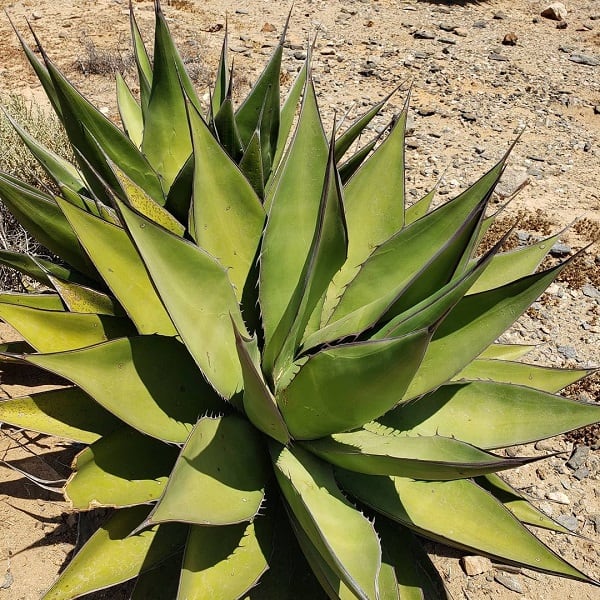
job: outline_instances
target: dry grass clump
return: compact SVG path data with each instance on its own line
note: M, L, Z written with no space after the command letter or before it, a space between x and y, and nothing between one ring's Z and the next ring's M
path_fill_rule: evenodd
M19 96L11 95L0 99L0 103L7 113L42 144L65 158L73 160L65 131L55 116L33 103L29 103ZM21 140L4 114L0 112L0 171L33 185L40 185L54 191L54 184ZM0 206L0 249L16 251L33 256L49 256L48 251L37 243L14 219L2 203ZM11 269L0 266L0 287L4 290L12 290L21 291L30 285L30 281Z
M76 68L86 76L90 74L105 75L113 75L117 73L125 73L135 65L134 58L132 51L124 52L117 47L106 49L98 48L92 40L86 39L84 43L85 54L76 60Z

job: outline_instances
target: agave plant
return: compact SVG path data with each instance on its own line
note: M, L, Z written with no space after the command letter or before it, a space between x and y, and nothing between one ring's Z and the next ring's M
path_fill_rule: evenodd
M121 76L116 80L123 132L83 98L41 50L41 61L20 36L21 43L70 139L77 162L74 166L48 151L15 122L16 130L56 184L56 193L36 189L6 174L0 175L0 197L26 229L59 258L53 262L2 251L0 261L43 283L44 292L0 295L0 317L19 331L25 342L5 345L3 359L37 366L68 381L62 388L1 402L0 421L84 444L63 491L75 511L107 507L116 509L73 559L43 598L70 599L137 578L132 598L391 598L445 597L445 590L420 542L422 536L511 564L596 583L543 544L525 525L567 533L496 474L538 459L509 457L494 450L541 439L598 421L600 408L555 394L589 371L550 369L518 361L529 348L495 342L565 267L537 270L555 238L511 252L500 252L502 241L482 256L476 249L492 219L485 209L506 162L506 156L462 194L431 211L432 192L408 208L404 203L404 138L407 107L394 120L386 136L356 149L357 138L383 106L383 100L345 129L324 134L308 60L280 109L279 77L284 37L244 102L234 108L225 41L209 107L204 109L178 55L158 2L152 62L131 12L131 23L140 90L139 104Z

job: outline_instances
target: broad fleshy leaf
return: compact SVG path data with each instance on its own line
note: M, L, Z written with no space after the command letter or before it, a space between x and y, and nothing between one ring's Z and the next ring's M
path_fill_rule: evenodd
M264 489L268 465L262 440L254 428L246 421L235 415L215 418L203 418L199 420L184 447L170 476L165 492L149 517L149 522L181 521L198 525L215 526L251 521L257 515L264 498Z
M184 442L198 418L207 413L223 409L223 404L206 382L182 344L174 338L155 336L141 336L115 340L80 350L49 354L37 354L25 356L26 361L69 379L107 409L128 424L142 432L162 440L178 443Z

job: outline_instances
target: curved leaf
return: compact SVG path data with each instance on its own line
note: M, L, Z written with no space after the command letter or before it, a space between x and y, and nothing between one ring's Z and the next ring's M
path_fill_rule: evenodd
M600 417L600 406L578 402L531 388L502 383L488 382L472 382L445 385L415 401L401 405L377 420L385 425L416 435L440 435L456 438L481 448L496 448L526 443L557 435L596 422Z
M30 345L40 352L59 352L88 346L135 333L132 324L126 319L104 315L67 312L52 310L44 310L9 304L0 304L0 317L16 329Z
M267 465L264 458L265 450L258 432L245 420L237 416L232 415L218 418L203 418L199 420L186 443L169 478L165 492L148 518L148 523L158 523L168 521L180 521L201 525L227 525L251 520L257 515L264 498L264 489L267 477Z
M36 394L18 397L0 402L0 421L17 427L83 443L90 444L113 431L121 424L120 420L97 403L81 390L75 387L40 392Z
M100 506L109 507L123 507L146 503L158 499L164 490L167 479L177 457L178 449L124 426L101 438L77 455L74 462L75 471L65 486L65 494L74 509L87 510Z
M225 270L217 260L192 243L173 235L119 203L120 210L160 296L190 353L208 380L223 397L229 398L242 389L242 373L235 346L235 339L231 322L232 318L241 334L246 334L238 303Z
M142 143L144 126L142 111L131 91L120 73L116 73L117 104L121 120L125 131L128 136L135 145L140 148Z
M223 403L206 382L182 344L173 338L154 336L142 336L115 340L80 350L50 354L36 354L23 357L26 361L58 374L72 381L108 410L136 429L159 439L179 443L184 442L197 419L208 412L217 411L223 408Z
M265 213L260 201L250 183L216 140L199 114L190 105L189 115L195 159L192 209L195 237L197 244L217 259L228 271L228 275L235 289L237 297L241 299L247 279L258 249L265 220Z
M286 388L277 393L276 399L292 436L297 439L312 439L355 428L386 412L398 403L419 365L431 336L429 330L421 330L400 338L346 344L323 350L308 359Z
M361 473L377 475L390 475L428 480L442 480L464 478L521 466L536 459L516 458L504 458L481 450L458 440L437 435L410 437L367 425L365 430L337 434L308 442L304 442L303 446L326 461L339 467Z
M268 518L258 517L253 522L219 527L191 526L186 547L178 597L188 600L203 600L207 598L214 600L226 600L245 597L246 592L257 583L261 576L269 567L269 560L271 555L273 531Z
M352 473L340 470L336 474L344 489L382 514L428 537L446 544L497 558L505 562L592 583L590 578L561 558L539 540L510 513L498 500L468 479L439 482L416 481L397 477L390 478Z
M371 600L377 598L377 581L381 565L381 550L378 537L371 523L349 503L336 484L331 467L298 447L286 448L274 444L270 447L277 479L288 506L304 532L328 567L362 600Z
M453 378L453 381L472 380L494 381L526 386L549 392L557 392L567 386L593 373L595 369L561 369L497 359L478 358L473 361Z
M0 303L13 305L22 306L44 310L64 311L65 309L59 294L49 293L20 293L8 292L6 293L0 293Z
M93 535L68 565L48 592L43 596L43 600L71 600L93 591L103 589L134 578L140 573L155 567L172 554L185 542L187 526L180 524L167 524L137 533L132 533L148 513L149 508L144 505L120 510L112 515Z

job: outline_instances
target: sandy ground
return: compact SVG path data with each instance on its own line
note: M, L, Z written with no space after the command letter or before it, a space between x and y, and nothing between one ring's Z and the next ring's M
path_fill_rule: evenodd
M496 161L525 126L525 132L514 151L504 187L508 195L519 183L527 184L505 213L510 221L523 209L529 217L522 230L538 236L544 223L557 231L577 217L587 217L586 225L565 233L563 241L574 250L593 240L600 218L600 8L597 0L567 1L566 29L539 15L546 4L535 0L493 0L486 2L315 0L296 0L284 58L284 86L300 67L307 37L319 31L314 68L320 104L326 123L331 123L334 112L356 114L404 81L412 85L412 134L408 139L407 174L409 198L417 198L440 179L440 198L445 199L479 176ZM43 0L0 3L22 31L28 18L50 54L84 93L117 120L113 75L91 73L99 63L104 71L127 62L129 53L127 3L119 0L73 2ZM77 537L77 521L59 495L37 488L15 471L0 465L0 600L32 600L39 597L68 561ZM215 68L227 14L238 83L242 89L256 76L277 40L288 10L287 3L257 0L173 1L163 7L198 86L204 90ZM579 480L565 464L573 447L573 437L553 439L548 447L566 454L511 474L511 483L531 494L551 515L576 517L578 538L543 533L542 537L563 556L599 579L600 452L592 450L586 463L590 475ZM545 364L600 365L599 300L581 292L585 283L599 287L597 245L588 251L587 262L543 299L537 313L528 313L508 335L515 340L541 344L533 356ZM431 551L454 597L475 600L498 598L596 600L597 588L530 572L506 573L496 568L476 577L466 577L454 552L432 545ZM43 479L56 480L67 477L74 450L55 440L7 431L0 435L0 458ZM43 103L43 93L21 55L5 15L0 16L0 96L15 91ZM29 388L19 387L13 368L6 364L0 374L1 397L13 397L50 382L32 371ZM151 38L152 2L133 2L141 27ZM373 129L374 134L404 102L404 94L397 94ZM569 496L569 506L549 502L545 495L558 490ZM597 433L577 440L598 448ZM596 386L583 391L585 399L598 401ZM521 592L508 589L502 575L518 582ZM501 44L507 33L517 38L516 45ZM126 598L126 592L107 592L104 598ZM576 356L560 353L565 346L573 347ZM0 335L8 340L12 332L2 328Z

